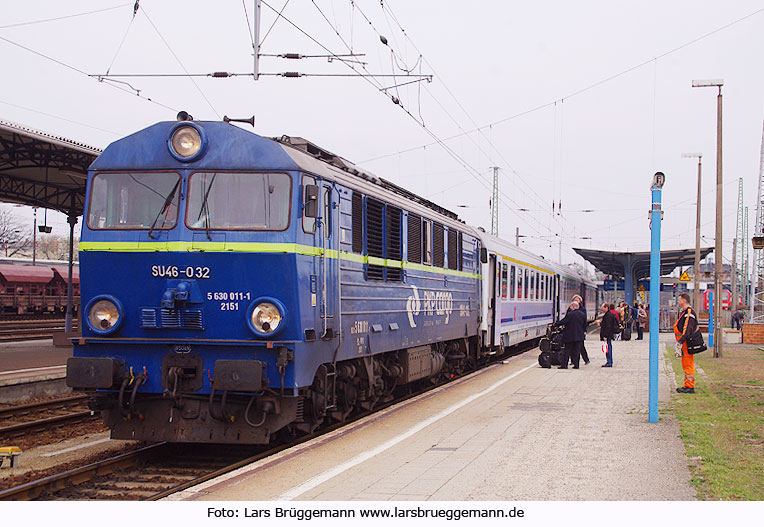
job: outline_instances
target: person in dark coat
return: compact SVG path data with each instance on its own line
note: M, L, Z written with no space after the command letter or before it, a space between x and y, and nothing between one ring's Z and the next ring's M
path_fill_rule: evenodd
M560 369L567 369L569 360L572 360L574 370L579 368L580 355L580 351L586 336L586 316L579 309L579 304L576 302L572 302L569 309L564 318L553 325L556 326L564 326L562 333L563 353Z
M572 298L572 302L578 302L579 306L579 309L584 315L588 322L588 317L583 299L581 296L576 294ZM587 351L585 347L585 342L583 342L581 348L581 357L583 360L585 365L588 365L590 362L589 357Z
M613 367L613 353L612 342L613 336L619 332L619 322L616 315L613 313L612 304L603 303L601 309L603 316L599 322L600 324L600 340L607 343L606 363L601 367Z

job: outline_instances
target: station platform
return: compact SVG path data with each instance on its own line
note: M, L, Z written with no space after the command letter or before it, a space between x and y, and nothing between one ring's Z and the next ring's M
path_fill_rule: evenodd
M679 425L671 415L662 415L659 423L647 423L649 341L614 342L614 368L601 368L604 358L596 336L586 341L592 363L577 370L542 369L537 362L538 350L530 351L366 418L348 426L168 498L172 500L300 500L416 500L695 500L683 443L679 437ZM669 364L661 358L660 400L667 401L676 385Z
M51 339L46 340L35 340L4 343L0 350L0 403L14 403L34 398L62 394L71 390L65 386L66 360L72 356L72 349L55 347Z

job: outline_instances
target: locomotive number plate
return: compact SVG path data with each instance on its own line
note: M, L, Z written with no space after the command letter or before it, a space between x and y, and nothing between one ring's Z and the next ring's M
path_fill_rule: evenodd
M205 266L204 267L198 266L188 266L186 267L170 265L155 265L151 267L151 274L153 277L172 278L184 277L187 278L206 279L210 278L210 268Z

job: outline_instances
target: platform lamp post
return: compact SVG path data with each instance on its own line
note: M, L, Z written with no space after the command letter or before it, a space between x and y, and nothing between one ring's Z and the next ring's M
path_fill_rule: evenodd
M650 212L651 245L650 266L650 313L649 326L650 330L649 341L649 422L654 423L658 422L658 382L659 360L659 327L660 305L660 241L662 216L661 201L662 188L665 182L665 175L661 172L656 172L653 178L651 187L652 197L652 204Z
M722 197L723 184L722 169L722 96L721 89L723 85L723 79L714 79L710 80L692 80L692 87L718 87L717 106L717 137L716 182L716 214L715 237L715 257L714 290L716 294L718 306L714 315L714 357L722 357L723 338L722 331L722 305L720 301L723 297L722 266L722 218L723 214Z
M693 305L696 310L700 310L701 299L699 283L700 277L700 236L701 214L701 184L702 162L702 153L683 153L681 158L698 158L697 191L696 216L696 230L694 264L694 278Z

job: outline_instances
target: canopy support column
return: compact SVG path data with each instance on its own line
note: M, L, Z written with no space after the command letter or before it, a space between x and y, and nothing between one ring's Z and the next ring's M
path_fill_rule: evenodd
M77 222L77 218L71 210L68 217L68 222L70 227L69 240L68 280L67 281L67 300L65 324L65 334L69 335L72 331L72 322L73 286L73 277L74 235L74 227Z

